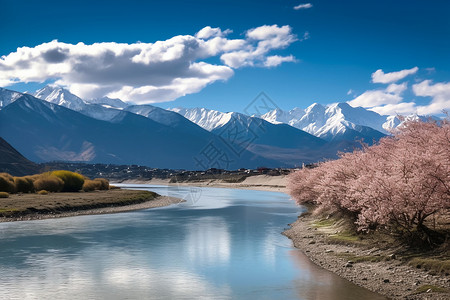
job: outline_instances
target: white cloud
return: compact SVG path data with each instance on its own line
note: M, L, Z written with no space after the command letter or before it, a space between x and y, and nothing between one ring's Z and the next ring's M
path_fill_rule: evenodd
M363 93L354 99L348 102L351 106L361 106L369 109L383 115L411 114L413 113L421 115L438 115L443 113L443 111L450 111L450 82L444 83L437 83L433 84L431 80L425 80L412 86L412 91L416 96L423 97L431 97L429 104L419 105L413 101L405 101L402 95L408 88L407 83L397 84L393 83L389 85L384 89L370 90Z
M310 3L303 3L305 4L300 4L296 6L294 6L294 10L299 10L312 8L314 6Z
M402 115L406 114L407 115L416 112L416 104L413 102L402 102L404 103L392 104L387 104L387 105L370 108L370 110L374 111L382 115Z
M382 69L379 69L372 74L372 82L375 83L383 83L385 84L395 82L404 78L410 75L414 74L418 71L418 67L414 67L414 68L402 70L396 72L384 73Z
M356 107L359 106L367 108L371 108L382 105L391 104L395 104L400 103L403 99L401 95L403 91L405 91L407 87L406 83L398 85L394 84L389 85L386 89L381 90L369 90L360 95L354 99L348 102L352 106Z
M253 45L249 43L245 49L240 49L236 51L232 51L221 55L221 60L227 65L233 68L238 68L246 66L273 66L271 65L267 65L267 54L273 50L284 49L297 40L297 36L292 33L292 28L288 25L280 27L276 25L268 26L270 25L265 25L247 31L246 35L247 41L255 43ZM283 61L295 61L295 59L289 59Z
M284 62L296 62L296 61L295 57L291 55L287 56L282 56L274 55L276 56L271 56L267 57L265 62L264 63L265 66L268 67L275 67L283 63Z
M450 82L445 83L441 83L431 84L431 80L425 80L420 83L413 85L413 91L416 96L427 97L433 98L429 105L423 106L418 106L417 110L419 114L438 114L444 111L450 111Z
M244 39L231 39L226 36L232 31L208 26L193 35L179 35L166 40L152 43L98 43L87 45L83 43L71 44L55 41L41 44L34 47L22 47L11 53L0 58L0 86L7 86L19 82L35 82L54 81L58 84L66 87L82 98L101 97L105 95L139 103L149 103L170 101L185 95L198 92L211 83L229 79L234 73L234 68L246 66L273 67L285 62L292 62L296 61L292 55L284 56L270 55L271 51L285 48L297 40L290 26L265 25L247 31ZM202 60L219 56L223 63L216 65Z

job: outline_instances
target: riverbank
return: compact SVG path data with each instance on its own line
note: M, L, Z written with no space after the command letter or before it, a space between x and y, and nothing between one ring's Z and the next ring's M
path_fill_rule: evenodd
M8 198L0 198L0 222L22 221L66 217L82 215L90 215L116 213L144 209L166 206L173 204L179 203L183 200L173 197L161 196L153 192L112 189L114 190L72 193L50 193L46 195L32 194L13 194Z
M286 176L284 175L277 176L261 175L246 177L245 180L241 182L228 182L218 179L211 179L199 181L194 181L172 182L168 179L162 179L154 178L150 180L142 180L138 179L134 180L125 180L119 183L130 184L148 184L153 185L184 186L211 187L255 190L279 192L286 193Z
M450 299L450 276L436 271L431 272L424 270L424 260L418 260L412 265L413 260L402 255L402 246L390 241L378 241L377 237L364 239L352 235L346 232L339 220L325 219L309 213L305 213L283 233L293 241L295 247L302 251L316 264L358 285L393 299L406 299L410 300L427 299Z

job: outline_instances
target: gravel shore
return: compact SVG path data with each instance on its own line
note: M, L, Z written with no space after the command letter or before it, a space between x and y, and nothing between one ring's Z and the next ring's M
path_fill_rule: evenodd
M384 251L374 247L361 247L353 244L337 243L330 241L329 237L336 233L314 226L318 219L314 215L304 214L283 233L293 241L295 247L302 251L316 264L358 285L393 299L406 299L410 300L427 299L439 300L450 299L450 294L448 290L450 286L450 277L442 275L431 275L422 270L406 265L388 250ZM447 293L435 292L426 288L427 285L447 289ZM373 257L375 261L363 261ZM377 261L382 256L388 258ZM422 294L417 292L426 289Z

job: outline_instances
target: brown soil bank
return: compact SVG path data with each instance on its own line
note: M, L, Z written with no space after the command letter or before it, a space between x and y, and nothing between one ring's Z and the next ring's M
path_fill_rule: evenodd
M91 214L99 214L120 212L164 206L182 202L177 198L161 196L153 192L113 189L115 190L71 193L51 193L46 195L32 194L16 194L12 195L8 198L0 198L0 222L27 220L52 218Z
M393 299L450 299L450 260L448 247L439 249L431 253L414 253L414 251L406 251L403 247L387 236L361 236L355 235L346 230L345 222L339 219L326 218L309 213L305 213L287 230L283 234L292 239L295 246L303 251L314 263L339 275L356 284Z

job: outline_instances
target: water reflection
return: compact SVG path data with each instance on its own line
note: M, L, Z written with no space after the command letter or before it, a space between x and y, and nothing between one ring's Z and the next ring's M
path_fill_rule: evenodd
M0 280L1 298L10 299L40 299L44 298L85 299L91 298L114 299L189 299L202 297L208 299L378 299L381 298L315 266L299 251L293 249L289 240L280 233L287 224L295 220L300 210L283 194L266 192L203 188L199 200L194 203L184 203L166 208L138 211L111 215L89 216L27 222L6 223L0 224ZM162 194L183 195L190 190L178 186L173 192L168 187L147 187Z
M189 258L194 265L214 265L221 264L223 265L229 263L230 255L230 247L231 239L226 221L220 217L202 217L190 223L186 226L186 237L184 246Z

